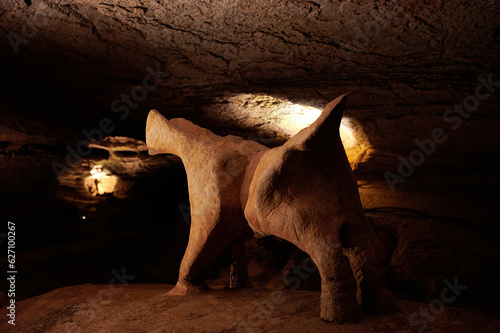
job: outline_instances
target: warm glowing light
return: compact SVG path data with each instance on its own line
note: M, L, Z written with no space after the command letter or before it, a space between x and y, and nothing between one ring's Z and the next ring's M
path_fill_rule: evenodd
M90 193L94 196L108 194L113 193L116 185L118 181L118 177L112 175L110 171L105 168L101 165L95 165L90 172L90 176L85 179L85 185Z
M360 124L354 119L344 115L339 130L340 136L347 156L353 169L362 161L371 146ZM311 125L321 114L322 110L309 106L284 102L284 108L283 117L278 118L277 124L285 135L293 136L301 130Z
M237 94L226 98L224 106L221 110L220 105L215 108L209 108L205 111L207 116L229 124L236 125L241 128L246 128L269 133L275 133L278 138L285 139L290 138L304 128L310 125L321 115L322 109L308 105L306 101L302 104L293 103L289 100L285 98L279 98L264 94ZM348 158L353 168L356 168L358 164L369 157L368 153L372 147L362 127L358 121L347 114L343 117L339 131ZM319 105L318 102L313 105Z
M275 123L279 128L280 132L288 136L293 136L301 130L311 125L321 115L322 110L314 107L295 104L283 100L281 116L275 118ZM371 146L360 124L354 119L344 115L339 130L340 136L344 146L345 151L353 169L361 162L366 152Z
M304 128L310 126L321 114L322 110L313 107L290 103L291 102L285 102L289 105L286 105L285 113L279 124L284 132L292 137L294 135Z
M357 126L353 120L349 118L345 117L341 120L340 130L339 128L341 138L345 149L353 149L362 144L357 141L361 139L359 135L356 135L355 127Z
M341 122L341 125L339 130L341 139L347 156L350 162L352 168L355 169L359 163L363 162L363 158L367 157L367 152L372 147L367 137L360 124L355 120L351 118L344 116Z

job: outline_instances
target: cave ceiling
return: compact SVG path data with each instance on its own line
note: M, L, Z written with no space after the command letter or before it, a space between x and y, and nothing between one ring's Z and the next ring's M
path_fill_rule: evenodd
M494 136L498 123L498 92L484 100L476 112L464 121L459 130L451 130L450 125L442 120L444 112L471 94L479 83L478 76L498 78L500 3L496 1L297 1L230 1L94 0L76 1L54 0L27 1L7 0L0 3L0 26L7 36L0 41L1 69L4 79L1 95L2 141L11 141L28 136L37 137L37 141L80 140L84 129L98 128L101 118L112 119L114 126L112 135L125 135L142 139L147 112L153 108L170 117L185 117L220 134L237 134L251 138L273 135L286 139L299 125L293 124L295 115L321 110L327 102L344 93L351 94L345 117L353 120L362 131L356 135L366 137L364 159L384 166L395 165L397 154L406 154L415 148L414 139L430 137L434 127L445 127L449 139L441 145L439 159L455 159L459 156L482 153L485 158L497 149ZM306 111L288 112L288 106L303 106Z

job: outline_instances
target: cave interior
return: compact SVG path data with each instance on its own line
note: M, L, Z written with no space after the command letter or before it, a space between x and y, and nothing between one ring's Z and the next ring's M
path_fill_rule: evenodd
M7 267L8 221L15 223L16 293L19 321L40 296L55 300L38 331L52 331L69 323L54 315L71 294L65 287L86 286L81 293L91 294L124 269L133 278L124 293L136 286L148 286L138 300L166 292L175 283L190 231L189 201L185 168L176 155L149 155L145 140L146 117L152 108L169 118L184 118L221 136L236 135L274 148L315 121L326 104L344 93L350 95L339 132L355 176L365 213L383 245L388 286L399 301L426 306L439 298L448 282L456 280L467 287L448 307L456 309L454 321L427 320L422 322L444 332L448 327L461 327L463 319L498 330L500 263L500 228L498 215L500 95L500 2L485 0L395 0L389 1L207 0L198 2L185 0L39 0L33 1L5 0L0 5L0 67L3 79L0 91L0 179L1 267ZM295 295L319 297L320 280L317 271L303 273L307 255L289 243L274 236L247 240L250 278L259 302L271 290L285 290ZM220 291L229 283L230 255L224 252L206 273L206 284ZM196 331L196 319L178 318L176 331ZM425 325L408 323L409 310L402 304L401 326L416 330ZM3 279L1 297L3 312L9 301L9 282ZM256 332L281 327L273 317ZM460 311L485 311L477 315L459 316ZM222 326L205 326L206 331L223 331ZM303 309L297 306L286 315L295 316ZM219 306L232 297L225 290ZM122 320L116 327L133 328ZM319 302L310 310L317 317ZM85 324L73 322L85 333ZM383 325L376 318L368 325Z

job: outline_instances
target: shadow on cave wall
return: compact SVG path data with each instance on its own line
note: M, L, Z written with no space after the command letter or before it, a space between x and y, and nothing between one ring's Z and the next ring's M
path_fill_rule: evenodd
M185 212L179 209L179 205L189 205L185 170L180 162L162 170L157 170L154 174L136 179L132 187L128 190L126 198L119 199L111 195L84 198L73 188L60 187L54 175L47 172L46 176L52 177L51 186L34 183L30 186L38 186L43 193L25 195L21 192L12 193L8 202L17 227L17 264L21 273L18 279L18 293L20 297L29 297L65 286L86 283L106 284L114 277L112 270L120 272L124 268L128 274L136 276L133 283L174 283L177 278L178 267L186 245L189 232L189 226L185 218ZM20 156L11 158L19 162ZM0 259L5 263L7 257Z

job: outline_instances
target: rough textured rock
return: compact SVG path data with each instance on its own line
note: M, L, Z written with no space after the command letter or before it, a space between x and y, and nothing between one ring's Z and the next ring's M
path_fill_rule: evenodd
M153 109L148 116L146 131L146 142L152 155L169 153L180 157L185 166L188 180L191 214L191 229L188 245L180 268L178 285L170 293L176 295L180 295L192 292L198 288L207 269L228 246L237 241L243 242L248 230L239 202L239 195L246 167L254 155L268 148L257 143L234 136L220 137L184 119L173 119L169 121ZM232 273L232 286L247 286L246 262L237 260L242 249L240 245L240 251L235 251L235 269Z
M268 149L256 143L231 136L222 138L183 119L167 120L154 110L149 115L146 130L146 140L151 154L171 153L181 157L187 170L191 206L192 223L189 243L181 266L178 285L170 293L176 295L183 295L197 288L202 278L202 274L227 246L245 236L245 221L241 213L242 209L250 227L260 237L273 235L291 242L309 254L318 267L322 282L322 302L321 317L327 321L346 322L359 320L361 314L358 302L366 309L382 312L395 310L395 304L391 294L386 288L382 265L383 259L379 242L371 226L366 219L359 197L357 185L339 135L339 128L347 98L345 94L331 102L313 124L301 131L279 148ZM235 264L240 268L247 262ZM349 257L343 255L343 246ZM241 206L237 201L240 193ZM233 275L242 275L232 270ZM246 276L246 268L242 273Z
M428 301L439 297L444 279L452 280L456 277L467 288L456 301L457 305L476 305L495 304L500 295L496 283L500 277L500 260L497 254L500 250L500 244L496 235L491 233L490 229L475 224L462 218L429 215L413 209L392 207L381 207L365 210L366 214L383 246L384 261L387 265L386 273L391 290L398 296L413 300ZM281 260L272 263L273 267L282 268L280 272L274 272L275 276L266 278L268 288L278 288L283 285L288 289L321 291L321 281L316 267L311 265L311 260L306 253L298 249L294 252L288 248ZM252 268L249 272L252 277L258 278L259 265L267 264L251 253L250 263ZM280 253L261 247L259 251L268 255Z
M88 195L97 196L110 195L119 198L125 198L129 190L134 186L134 182L151 175L162 168L167 168L176 162L175 158L165 158L159 159L148 155L147 147L144 141L120 136L116 137L106 137L101 141L92 140L83 151L88 152L82 156L76 154L65 160L65 164L60 164L57 160L52 163L53 167L60 165L60 173L57 178L61 188L60 196L69 201L98 202L99 198L95 200L89 200Z
M8 38L0 38L0 50L3 60L2 71L13 80L5 94L16 94L15 87L28 85L46 101L60 103L60 96L67 94L73 99L97 102L92 108L73 109L80 116L111 114L110 106L114 99L131 92L149 72L145 67L158 68L170 73L137 107L128 109L137 129L142 127L141 121L152 107L168 110L168 117L191 117L199 124L211 124L208 128L229 129L216 121L230 116L234 127L272 132L275 119L263 116L258 124L240 114L233 99L246 94L265 94L309 106L320 106L346 91L351 91L351 113L361 124L372 142L373 149L366 152L364 172L374 178L374 170L397 167L397 155L415 149L413 139L428 137L434 127L449 126L441 119L444 112L474 91L478 75L492 73L498 82L500 48L499 3L491 0L415 1L279 1L271 3L265 0L207 1L192 3L186 1L122 0L43 0L30 2L11 0L0 3L0 26L5 33L28 34L27 43L20 43L17 54ZM486 155L494 144L492 134L498 126L498 93L483 102L472 116L464 120L459 131L448 129L449 140L439 147L427 163L445 161L468 165L456 154L471 156L479 150ZM488 168L491 161L475 158ZM68 103L61 103L61 113L66 112ZM42 91L42 78L47 84Z
M162 291L173 285L93 285L87 284L58 289L46 294L25 300L17 303L17 318L15 332L26 333L95 333L118 332L158 333L169 332L189 333L198 332L240 332L244 333L263 332L279 333L326 332L338 333L347 332L365 333L380 332L418 332L425 329L429 332L440 333L454 332L475 333L480 327L483 332L496 332L500 330L500 319L497 313L473 310L449 306L439 316L430 316L431 320L426 321L417 313L422 309L428 309L430 304L421 302L397 301L402 312L390 315L368 317L362 323L338 325L327 323L319 319L319 292L303 291L242 289L238 290L215 290L210 293L181 297L164 297ZM10 332L12 327L3 319L0 323L0 331ZM6 319L6 308L1 308L0 313L1 317ZM410 322L410 318L419 319Z
M394 289L403 290L416 299L424 300L438 297L441 290L441 282L446 279L452 280L456 277L462 284L467 286L467 295L462 295L464 304L474 299L483 304L488 302L493 303L500 297L500 291L495 287L500 275L500 258L496 255L500 249L500 245L497 237L486 229L466 220L455 218L432 216L413 210L392 208L381 208L368 213L374 224L380 238L384 240L385 251L389 265L388 275ZM475 243L481 243L482 247L477 247Z
M407 286L397 292L407 298L409 283L419 286L418 294L430 294L442 277L467 276L470 294L496 302L498 291L491 263L499 247L498 198L500 155L498 140L500 94L498 88L455 130L443 120L443 113L475 92L478 76L492 73L494 81L500 81L500 39L499 0L408 1L322 1L281 1L247 0L233 1L75 0L0 0L0 71L3 76L0 85L0 221L17 221L20 232L18 261L24 269L19 278L19 293L28 297L63 286L85 283L107 283L109 270L127 265L144 283L175 282L188 235L188 227L178 210L178 203L189 204L182 164L156 171L152 179L136 182L128 200L100 196L77 199L73 190L62 192L50 163L65 159L67 144L73 148L85 137L81 131L96 129L103 118L111 119L117 129L109 135L144 139L144 121L151 108L160 108L167 117L184 117L221 135L235 134L273 147L285 141L287 126L317 111L296 110L297 105L318 108L345 91L350 91L350 107L344 114L357 124L354 133L364 133L355 171L364 208L407 207L435 216L445 216L464 219L448 231L418 218L400 217L391 221L390 232L382 238L388 249L400 241L392 282ZM398 171L398 154L404 157L417 148L413 140L428 138L435 127L445 128L448 139L403 183L393 193L382 178L385 171ZM280 271L295 248L267 238L253 241L266 245L254 249L256 257L265 257L261 265L249 262L258 285L282 287ZM120 99L142 84L144 77L157 68L170 73L139 102L132 99L133 107ZM7 34L12 33L21 38L17 54ZM495 239L487 239L473 231L478 226ZM411 250L423 243L433 255ZM119 100L119 112L111 111L113 101ZM447 232L446 242L441 241L441 233ZM159 165L166 155L158 155Z
M392 295L385 288L382 267L383 259L379 242L371 226L366 219L360 200L356 182L342 145L339 134L339 128L347 98L345 94L328 104L318 119L310 126L301 131L282 146L258 154L252 161L247 169L242 190L242 206L249 224L256 234L263 236L273 235L289 241L310 255L319 270L322 283L322 299L321 317L326 320L340 322L359 320L360 314L358 306L356 280L359 286L359 302L367 309L371 308L380 311L395 311ZM343 254L343 247L348 254L349 259Z

